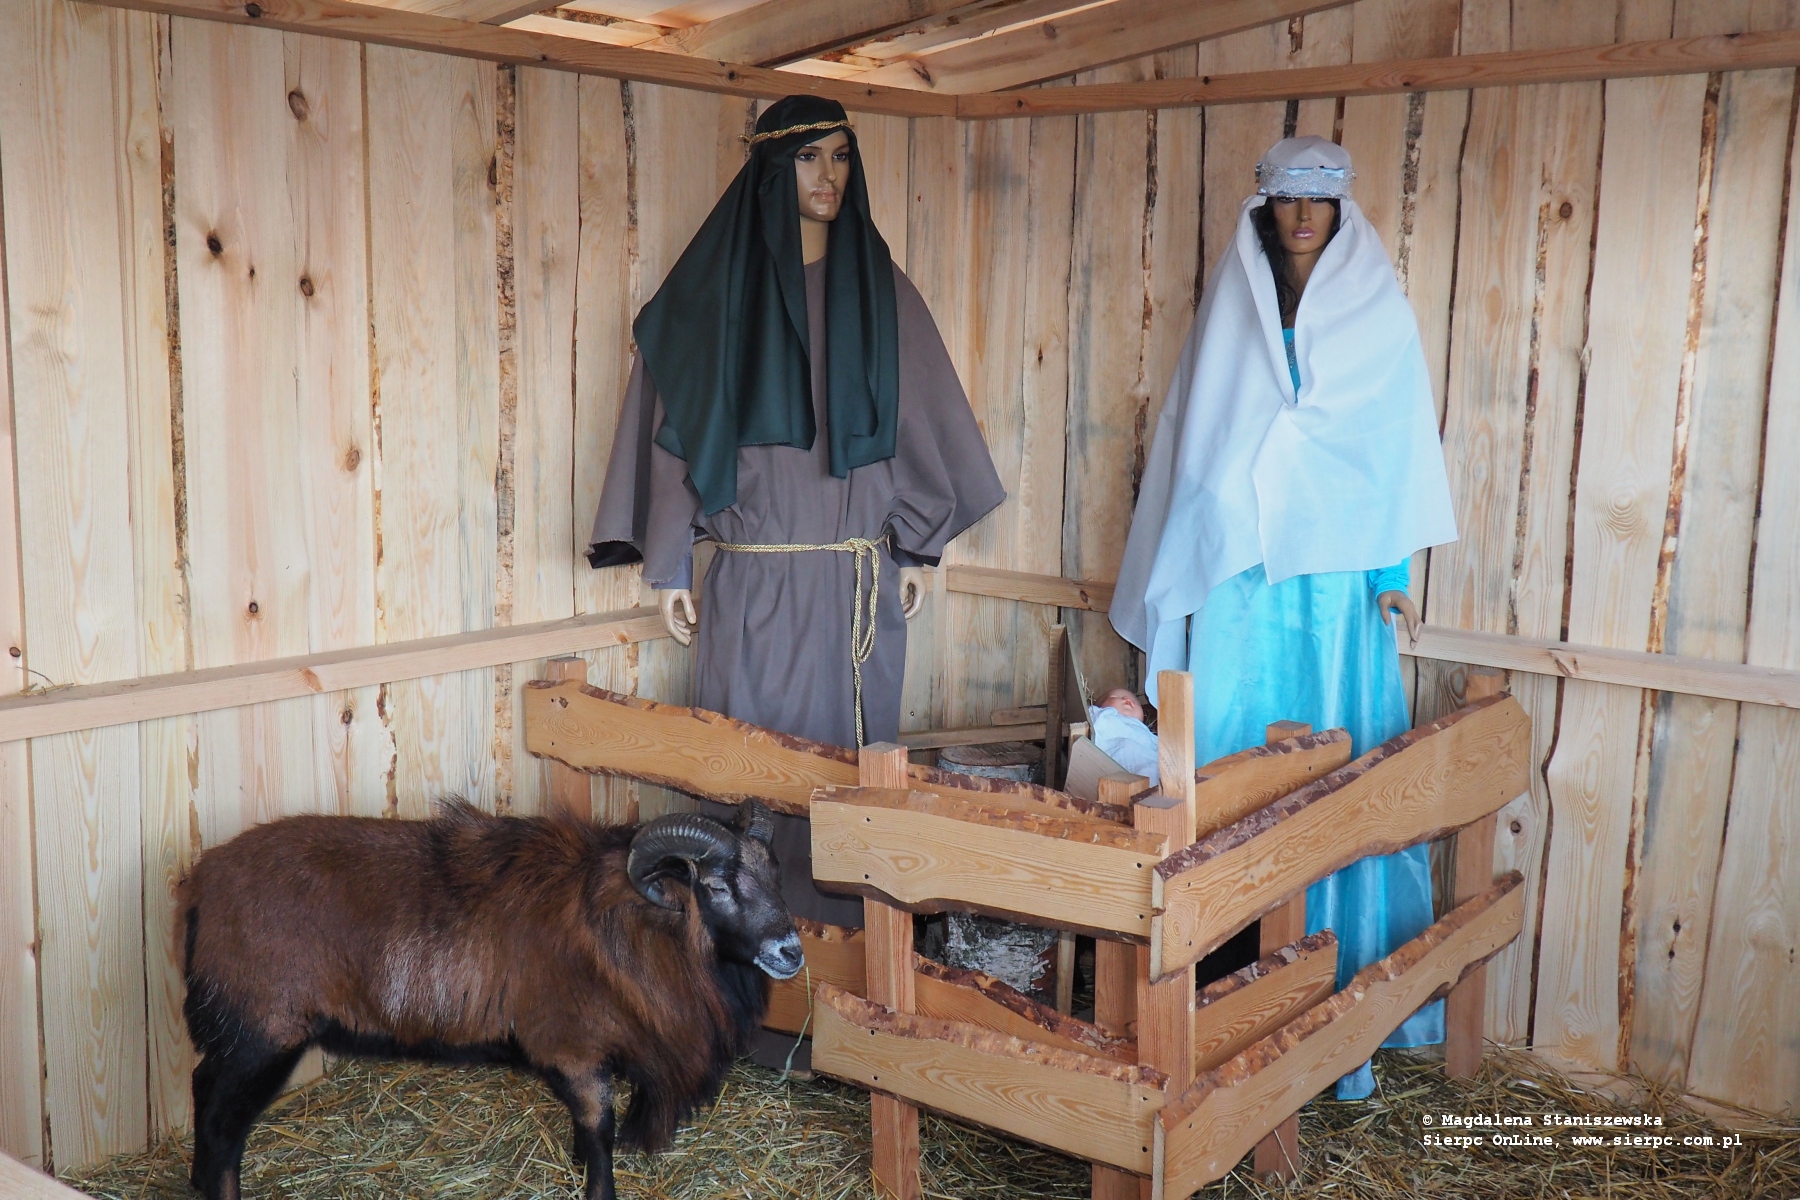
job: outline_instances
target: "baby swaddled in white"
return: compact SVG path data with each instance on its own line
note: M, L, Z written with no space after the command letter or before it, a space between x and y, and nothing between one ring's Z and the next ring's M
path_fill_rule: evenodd
M1144 711L1136 696L1125 688L1114 688L1100 697L1097 703L1088 709L1093 744L1126 771L1148 777L1152 787L1159 783L1156 734L1149 730L1143 719Z

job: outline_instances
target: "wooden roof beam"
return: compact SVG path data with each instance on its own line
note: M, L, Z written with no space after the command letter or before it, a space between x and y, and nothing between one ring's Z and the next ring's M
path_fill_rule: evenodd
M1080 71L1340 6L1351 0L1113 0L931 51L852 77L855 81L941 92L984 93L1064 76Z
M957 116L966 119L1080 114L1092 112L1202 106L1574 82L1676 74L1800 67L1800 31L1793 30L1620 43L1563 49L1525 51L1160 80L1139 83L1087 85L957 97ZM879 72L856 77L856 83L870 80Z
M967 0L869 0L851 5L839 0L764 0L750 7L642 44L642 48L770 67L850 45L907 24L936 16L966 5Z
M455 0L379 0L387 7L457 20L481 23L501 24L554 6L554 0Z
M835 99L855 111L907 116L954 115L955 98L604 44L586 39L446 18L344 0L84 0L93 4L318 35L747 97L774 98L798 92Z

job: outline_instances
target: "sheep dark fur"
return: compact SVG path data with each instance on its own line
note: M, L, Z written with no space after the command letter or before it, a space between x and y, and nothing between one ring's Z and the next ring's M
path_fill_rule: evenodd
M182 888L188 1031L203 1059L194 1073L195 1139L193 1182L210 1200L237 1200L239 1166L247 1132L311 1044L339 1054L507 1064L539 1073L571 1110L575 1158L587 1167L587 1197L612 1198L613 1075L622 1074L632 1083L631 1100L616 1133L628 1145L658 1150L692 1109L709 1102L767 1006L766 971L786 978L799 968L799 945L767 843L767 815L746 804L741 823L754 838L705 821L728 840L729 853L669 865L635 884L626 871L634 837L706 820L686 813L641 827L608 827L565 817L499 818L455 801L424 822L306 815L256 827L203 855Z

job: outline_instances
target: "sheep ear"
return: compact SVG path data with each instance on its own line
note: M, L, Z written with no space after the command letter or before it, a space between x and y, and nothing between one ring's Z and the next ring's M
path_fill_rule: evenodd
M772 815L764 805L753 799L743 801L739 810L737 826L741 833L768 846L772 843L773 831Z
M692 863L679 859L669 859L641 878L633 881L641 895L655 905L670 910L678 910L682 907L679 898L671 893L669 885L676 882L692 888L695 872Z

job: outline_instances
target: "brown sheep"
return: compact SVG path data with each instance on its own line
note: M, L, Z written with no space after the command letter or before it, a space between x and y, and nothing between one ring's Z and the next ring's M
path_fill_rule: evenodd
M305 815L254 828L203 855L182 888L188 1030L203 1058L194 1073L195 1149L191 1182L210 1200L238 1200L240 1163L248 1131L310 1045L341 1054L509 1064L541 1075L572 1112L575 1159L586 1167L588 1200L613 1198L614 1074L623 1074L633 1088L618 1134L629 1145L660 1149L690 1110L709 1101L766 1009L766 975L790 979L803 965L799 939L780 893L767 812L745 804L737 830L694 813L663 817L638 827L603 827L567 817L500 818L455 801L424 822Z

